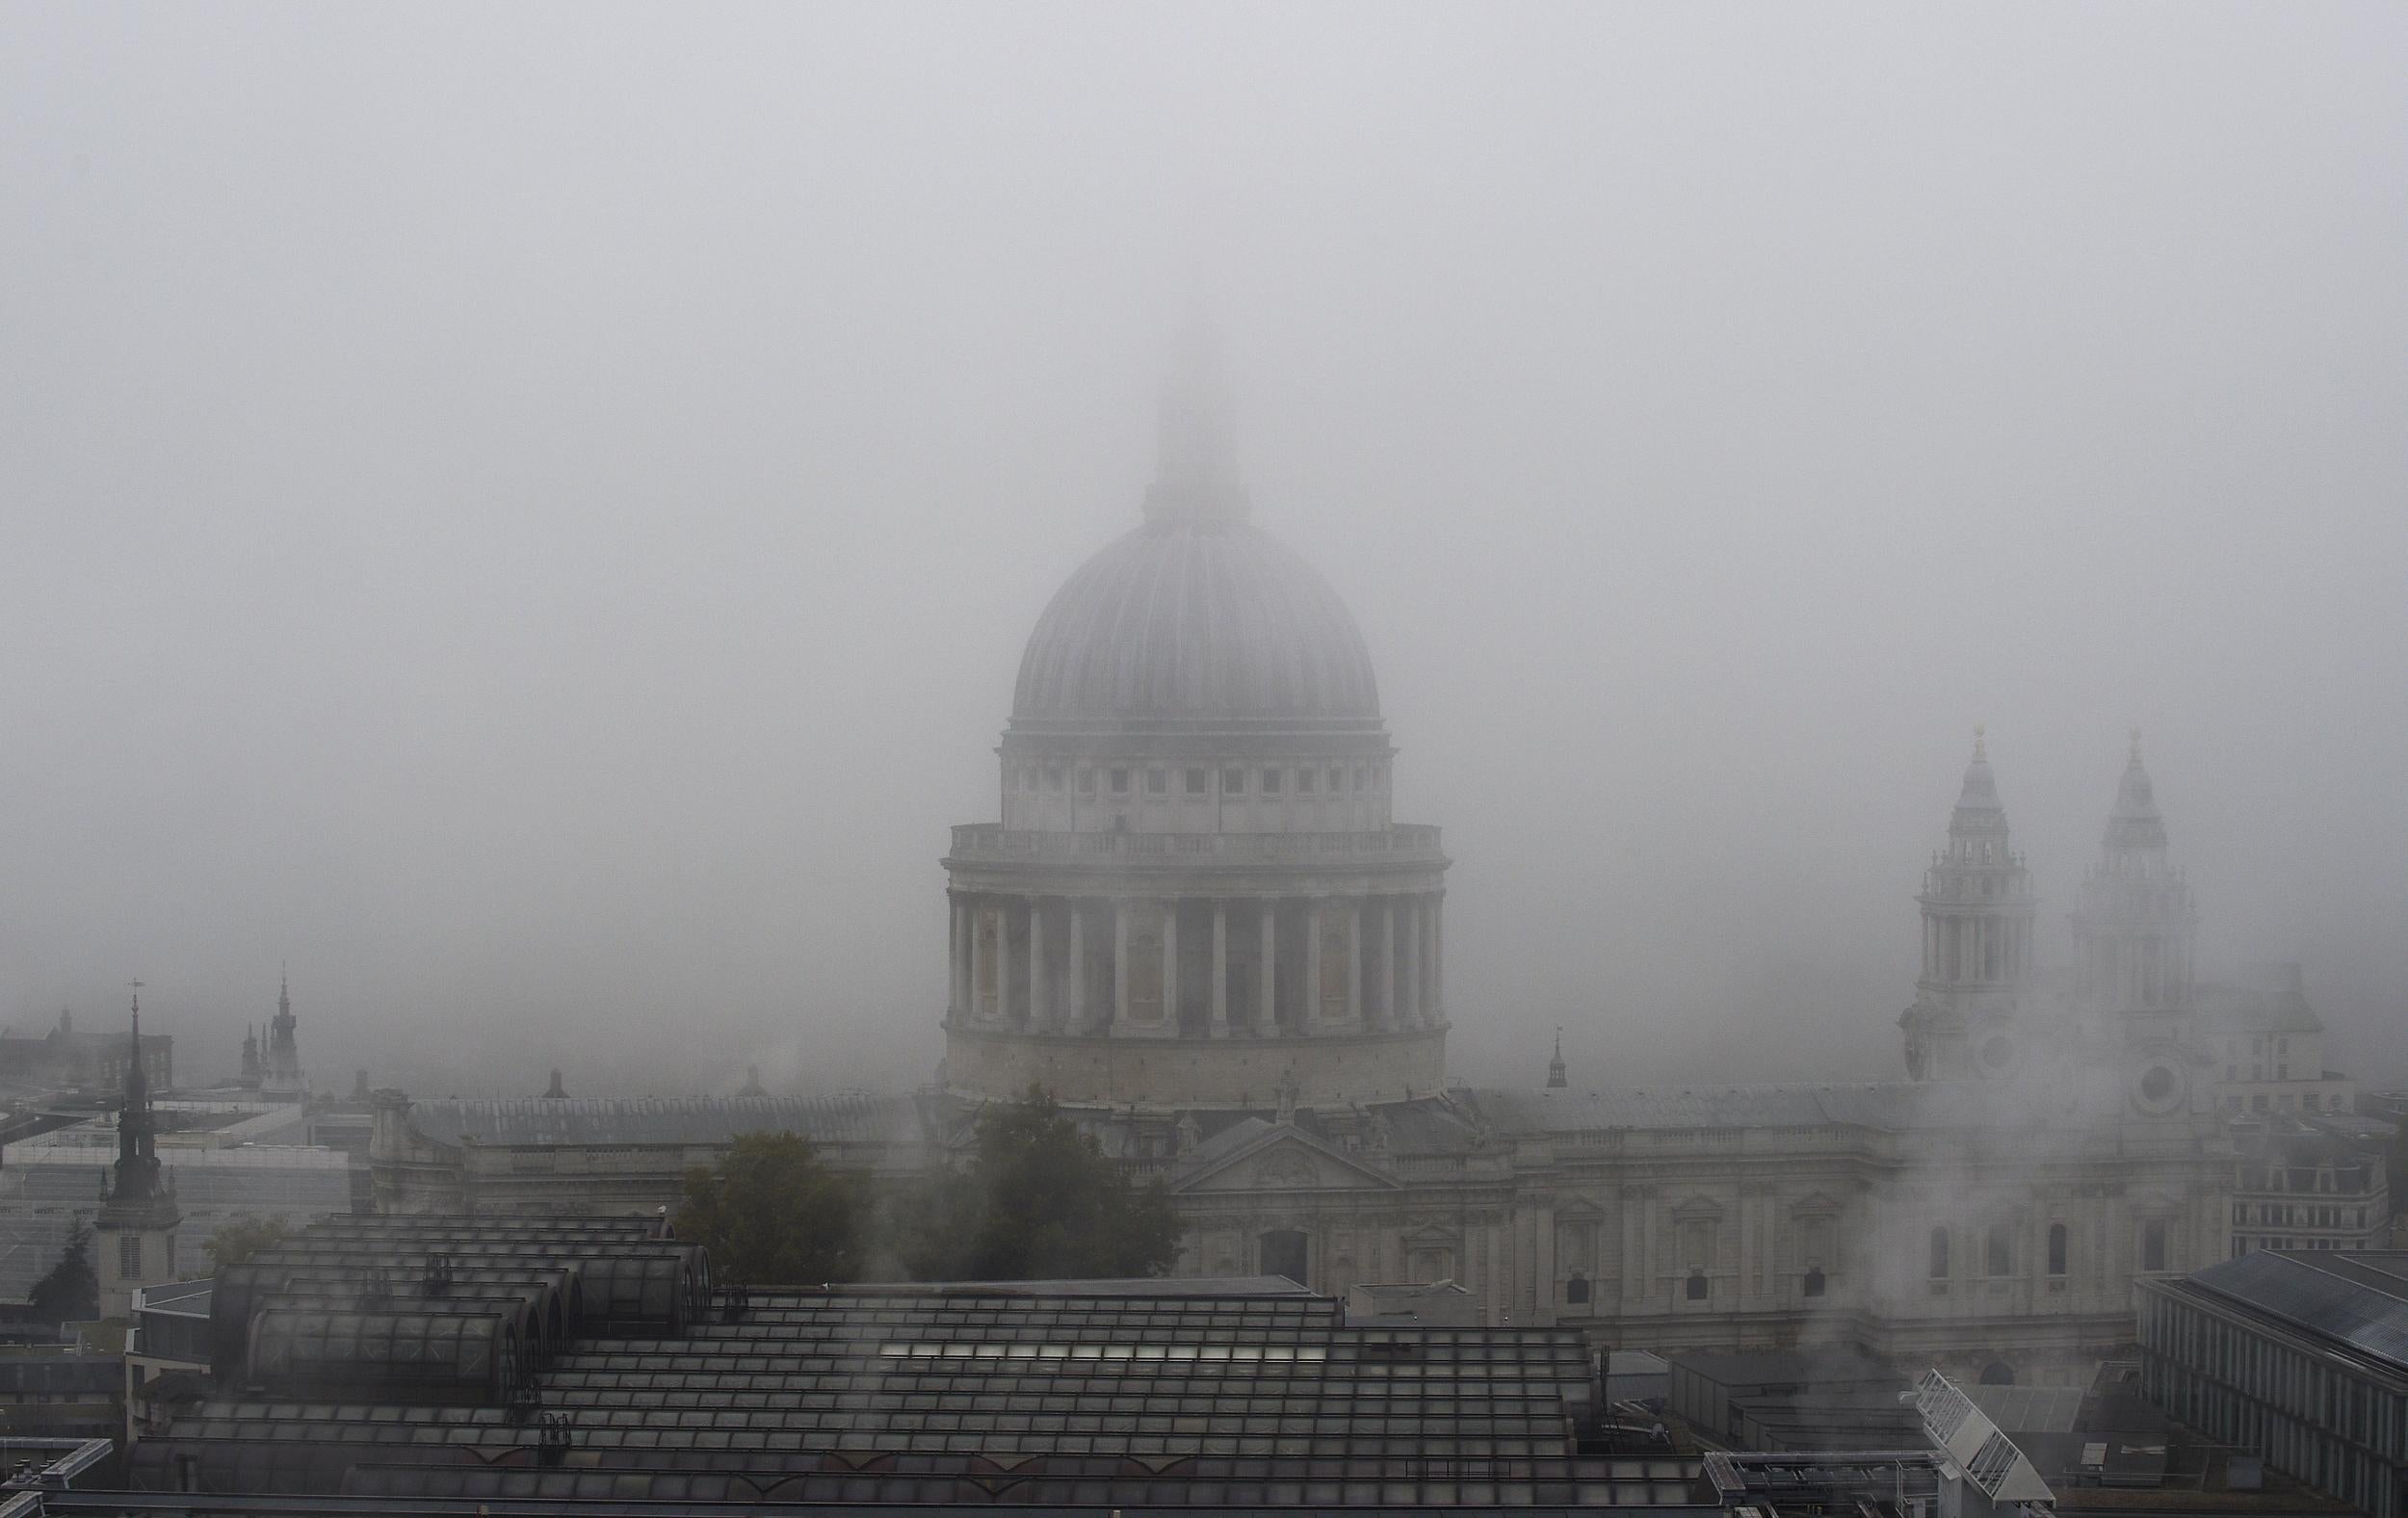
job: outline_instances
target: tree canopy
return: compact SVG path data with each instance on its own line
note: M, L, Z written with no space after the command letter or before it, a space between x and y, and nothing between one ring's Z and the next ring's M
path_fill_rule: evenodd
M857 1238L863 1207L858 1183L824 1166L807 1139L791 1132L740 1134L718 1165L687 1170L684 1201L675 1218L678 1234L709 1248L714 1274L730 1283L751 1285L813 1285L856 1279L859 1261Z
M287 1226L281 1219L245 1215L230 1219L216 1229L202 1245L215 1271L247 1262L261 1251L281 1243L287 1236Z
M97 1319L99 1306L97 1278L90 1258L92 1230L80 1217L73 1220L59 1262L33 1288L28 1297L36 1319L45 1324Z
M1139 1187L1040 1090L1033 1088L1026 1099L991 1110L981 1118L974 1154L966 1165L944 1169L925 1179L900 1209L898 1249L905 1268L918 1279L989 1280L1123 1277L1161 1274L1177 1257L1180 1227L1162 1186Z

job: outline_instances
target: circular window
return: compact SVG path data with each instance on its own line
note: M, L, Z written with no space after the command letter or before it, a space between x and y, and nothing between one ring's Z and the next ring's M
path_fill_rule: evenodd
M2159 1065L2150 1067L2141 1077L2139 1089L2144 1098L2153 1103L2162 1103L2173 1093L2175 1083L2174 1073L2167 1066Z
M2007 1034L2000 1034L1989 1037L1981 1045L1979 1058L1985 1067L1994 1071L2002 1070L2012 1062L2015 1055L2015 1043Z

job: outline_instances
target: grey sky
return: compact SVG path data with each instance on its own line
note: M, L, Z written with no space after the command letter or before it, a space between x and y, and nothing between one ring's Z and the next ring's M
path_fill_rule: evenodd
M1364 624L1399 745L1399 815L1447 826L1453 1066L1471 1079L1537 1081L1558 1021L1581 1081L1889 1074L1916 964L1913 894L1979 720L2041 890L2050 956L2136 724L2203 911L2207 965L2293 956L2362 1077L2408 1066L2408 13L2394 6L1938 8L118 8L0 9L0 1021L115 1015L137 973L192 1075L225 1064L290 957L310 1064L450 1088L679 1088L736 1081L749 1058L794 1085L920 1081L940 1052L946 824L995 816L993 755L1023 638L1060 579L1138 513L1170 330L1200 297L1227 338L1257 518L1324 570Z

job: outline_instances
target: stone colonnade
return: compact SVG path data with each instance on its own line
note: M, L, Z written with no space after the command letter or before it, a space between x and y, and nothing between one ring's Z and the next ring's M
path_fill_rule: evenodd
M2017 981L2028 973L2031 949L2031 924L2028 917L1982 914L1941 914L1926 911L1924 917L1924 980L1957 982L1987 981L2004 982Z
M1278 898L1034 896L956 891L951 894L949 1001L952 1019L960 1024L1075 1035L1254 1037L1430 1029L1443 1025L1443 893Z

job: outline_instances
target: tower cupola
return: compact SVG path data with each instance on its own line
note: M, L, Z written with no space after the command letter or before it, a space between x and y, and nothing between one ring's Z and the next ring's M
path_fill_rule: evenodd
M2101 853L2081 886L2072 923L2076 944L2077 998L2085 1012L2146 1027L2137 1036L2163 1036L2191 1005L2196 907L2186 877L2171 864L2168 835L2140 749L2136 729L2102 839Z
M1985 730L1978 725L1944 847L1931 857L1918 900L1923 921L1923 950L1916 1003L1900 1017L1909 1072L1917 1079L2001 1078L2022 1069L2027 1055L2023 1011L2030 979L2036 902L2023 856L2015 851L1987 752Z

